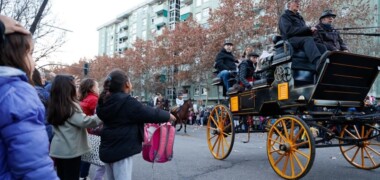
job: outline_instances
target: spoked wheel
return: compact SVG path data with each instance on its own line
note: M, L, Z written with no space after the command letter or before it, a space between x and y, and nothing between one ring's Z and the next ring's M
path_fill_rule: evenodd
M211 110L207 125L207 140L209 149L214 158L221 160L227 158L231 151L233 147L234 139L235 136L233 119L232 115L230 111L226 106L222 105L217 105Z
M315 142L311 132L307 124L302 120L296 117L292 116L285 116L278 119L271 127L268 133L267 142L267 153L268 159L272 167L277 174L283 178L288 179L297 179L301 178L307 174L311 167L313 163L315 156Z
M379 134L379 131L370 126L365 125L363 124L359 125L352 124L354 125L346 125L342 130L340 136L341 138L352 139L363 139L363 141L356 142L352 145L344 146L340 146L340 149L344 157L349 163L358 168L363 169L368 169L366 170L374 169L380 167L380 142L375 139L374 135ZM338 142L341 144L345 143L345 141L341 140Z

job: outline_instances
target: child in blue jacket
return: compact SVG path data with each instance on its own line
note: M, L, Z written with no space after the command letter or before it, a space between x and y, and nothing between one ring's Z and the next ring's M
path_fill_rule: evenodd
M0 36L2 40L0 44L0 117L0 180L20 179L29 180L35 179L46 180L58 180L57 175L53 167L53 163L48 154L49 148L49 143L44 123L45 109L40 100L35 89L29 83L34 67L34 61L32 57L33 47L33 43L31 35L24 29L19 31L13 27L17 25L15 21L6 17L0 15Z

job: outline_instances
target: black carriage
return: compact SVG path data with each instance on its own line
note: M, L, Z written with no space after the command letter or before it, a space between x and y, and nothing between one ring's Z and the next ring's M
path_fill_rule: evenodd
M261 116L275 118L275 121L266 120L264 126L267 133L267 151L268 159L272 167L279 176L286 179L297 179L306 175L310 169L314 160L316 147L329 147L338 146L344 157L350 164L361 169L374 169L380 167L380 142L378 141L380 129L378 125L380 121L379 114L366 107L363 102L379 73L380 67L380 58L371 57L344 52L327 52L323 54L317 72L293 68L292 62L297 61L302 63L307 60L303 52L294 52L293 48L285 41L278 41L276 45L276 55L266 58L263 62L262 79L254 82L253 89L230 95L229 105L218 105L212 110L208 120L207 129L207 139L209 148L213 156L217 159L224 159L228 157L234 144L235 130L234 116L238 116L244 119Z

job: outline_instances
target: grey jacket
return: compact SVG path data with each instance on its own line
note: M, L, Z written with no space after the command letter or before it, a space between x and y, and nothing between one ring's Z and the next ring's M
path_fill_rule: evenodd
M87 133L86 128L93 128L103 123L96 115L92 116L86 116L79 107L79 112L75 112L63 125L58 126L54 126L54 132L55 134L52 140L50 150L50 156L53 157L60 158L64 159L73 158L83 155L85 153L90 151L90 148L88 144L87 137Z

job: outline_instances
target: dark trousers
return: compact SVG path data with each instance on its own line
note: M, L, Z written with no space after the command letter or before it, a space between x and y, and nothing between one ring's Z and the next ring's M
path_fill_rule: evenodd
M321 56L320 50L318 48L313 38L313 37L309 36L311 37L305 36L307 37L293 37L289 39L289 41L294 48L297 49L304 51L309 61L309 63L314 64L314 65L318 63L319 59Z
M80 170L80 177L83 178L87 177L89 174L90 166L91 164L87 162L81 161Z
M69 159L65 159L55 158L56 165L57 167L57 171L58 177L62 180L79 180L80 170L81 157L80 156L78 157Z

